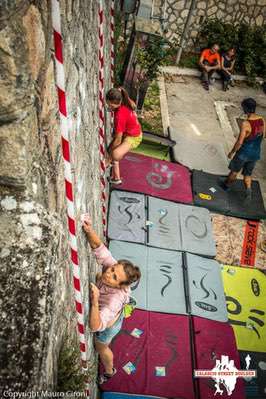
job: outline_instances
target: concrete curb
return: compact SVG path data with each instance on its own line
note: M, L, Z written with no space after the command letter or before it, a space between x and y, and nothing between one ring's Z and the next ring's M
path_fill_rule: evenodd
M168 110L167 97L166 93L165 82L163 74L161 74L158 78L157 80L159 89L159 94L161 113L163 129L163 135L168 137L169 136L170 122L169 114Z
M166 73L176 75L189 76L200 77L201 73L199 70L190 68L182 68L175 66L165 66L160 69L162 73ZM234 75L234 79L237 81L247 81L247 76L243 75ZM256 78L256 82L257 82L261 84L263 83L263 79L261 78ZM214 73L214 77L218 79L221 79L220 75L216 73Z

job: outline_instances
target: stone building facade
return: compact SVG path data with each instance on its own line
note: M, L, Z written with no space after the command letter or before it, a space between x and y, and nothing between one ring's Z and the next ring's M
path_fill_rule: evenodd
M260 26L266 23L266 0L196 0L196 2L188 34L188 42L193 44L193 39L195 39L202 24L206 18L217 18L227 22L235 24L243 22L249 25L255 25ZM163 24L167 32L166 36L171 39L179 38L183 31L192 0L155 0L155 4L157 12L157 16L159 15L165 18Z
M0 296L1 311L0 316L0 393L3 398L3 390L26 391L46 389L52 390L56 387L58 354L65 334L76 337L76 320L75 316L67 230L63 163L60 144L59 118L54 76L53 40L51 21L51 2L47 0L42 1L18 0L1 0L0 5L0 228L0 279L1 283ZM97 232L102 233L100 199L98 121L98 2L91 0L60 0L64 49L66 84L71 140L72 171L75 184L75 197L80 265L83 284L82 289L85 300L88 306L88 280L94 277L96 265L87 244L80 222L80 214L90 212ZM110 86L110 0L104 0L105 14L105 83L106 91ZM93 360L92 336L88 334L89 357ZM111 130L107 119L107 134Z

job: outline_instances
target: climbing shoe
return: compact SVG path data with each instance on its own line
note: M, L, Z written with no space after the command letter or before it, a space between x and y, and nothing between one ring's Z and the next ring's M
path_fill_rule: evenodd
M113 370L112 374L104 373L99 375L97 381L99 386L100 385L101 385L106 382L111 378L117 373L117 371L114 367Z
M114 185L118 185L122 184L122 179L110 179L110 183Z

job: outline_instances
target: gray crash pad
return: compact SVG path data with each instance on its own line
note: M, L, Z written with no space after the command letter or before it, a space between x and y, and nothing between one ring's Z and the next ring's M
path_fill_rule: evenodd
M194 315L204 317L213 320L224 322L228 321L226 305L221 273L221 269L219 263L214 260L204 258L191 254L186 254L186 259L188 275L190 304L191 306L191 313Z
M210 210L230 216L234 216L246 219L254 220L265 219L266 215L262 196L259 183L258 181L252 181L252 197L251 201L245 201L245 187L243 181L240 179L233 184L227 192L223 190L220 185L224 178L225 177L199 171L195 170L193 172L193 186L194 204L200 206L208 208Z
M145 196L141 194L119 191L116 190L111 193L110 205L108 229L108 236L114 239L141 243L145 243L145 222L146 218L145 213Z
M171 130L170 136L176 141L176 145L173 148L174 160L186 166L191 169L195 169L200 170L211 173L224 175L228 173L228 162L223 145L220 143L210 143L209 141L205 141L193 139L193 141L189 138L179 134L176 134Z
M195 253L201 255L212 257L216 256L216 249L213 237L211 219L210 214L208 210L196 207L178 204L172 202L138 194L114 190L111 195L109 215L108 232L109 238L124 241L128 241L138 243L147 243L147 245L166 249L184 251Z
M216 256L216 248L212 232L212 226L210 214L208 210L186 205L177 204L151 197L149 197L147 202L148 208L148 219L150 223L148 225L148 236L147 241L148 245L169 249L185 251L212 257Z
M110 241L110 250L113 256L117 259L127 259L140 267L142 275L139 284L132 285L132 296L137 300L137 308L147 310L167 313L186 314L186 308L184 292L182 265L182 256L180 252L169 251L137 244L115 241Z
M137 308L145 310L167 313L182 314L186 314L190 313L196 316L204 317L212 320L223 321L227 321L227 314L220 269L219 264L215 261L190 254L186 254L175 251L170 251L126 242L110 241L110 251L116 259L128 259L140 267L142 274L140 282L132 285L132 294L137 302Z
M148 220L147 233L148 231L147 244L149 245L166 249L182 250L182 244L180 222L180 218L179 205L171 202L152 197L148 197L147 204Z

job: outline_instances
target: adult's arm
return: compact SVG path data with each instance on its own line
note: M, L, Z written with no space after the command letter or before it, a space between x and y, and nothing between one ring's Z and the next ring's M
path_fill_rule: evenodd
M246 137L248 137L248 136L250 132L250 125L248 121L244 121L242 124L241 130L237 140L233 148L228 155L228 157L229 159L233 157L234 153L238 151L241 147Z
M227 75L231 75L230 70L229 72L229 68L226 68L224 65L224 58L225 57L221 56L221 70L223 70Z
M218 54L216 61L217 59L217 64L208 68L211 70L216 70L221 69L221 59L219 55Z
M204 60L204 55L205 57L204 51L202 51L199 61L199 65L203 68L207 70L208 70L209 67L203 64Z
M235 64L235 59L234 59L231 64L230 68L227 69L231 72L232 72L234 68Z

